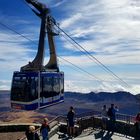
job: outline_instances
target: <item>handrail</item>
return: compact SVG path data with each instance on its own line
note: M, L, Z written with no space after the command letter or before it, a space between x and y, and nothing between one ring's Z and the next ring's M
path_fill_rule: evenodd
M116 120L118 121L122 121L126 123L134 123L134 120L135 116L131 115L124 114L118 113L116 113ZM101 117L101 112L99 111L91 111L93 112L89 112L78 114L76 116L76 120L78 120L82 118L83 119L89 117L96 117L94 116L98 117L96 118ZM66 121L66 116L60 115L54 118L49 121L49 124L53 122L53 121L64 122ZM25 136L20 139L18 140L26 140L26 136ZM39 128L34 131L38 133L39 133L40 128Z
M127 123L134 123L135 117L136 116L124 114L118 113L116 113L116 119L122 121L123 121Z
M60 118L62 116L58 116L54 118L49 121L48 124L49 124L56 120ZM26 140L26 136L23 136L23 137L18 140ZM40 129L41 128L39 128L34 131L38 133L39 133ZM39 136L40 136L40 135L39 134Z
M77 114L76 116L77 120L79 118L81 118L89 116L97 115L97 116L101 114L101 112L99 111L89 111L91 112L80 113L82 114Z
M119 113L117 111L116 116L116 120L128 122L126 123L130 122L128 123L134 123L135 116L131 115L130 115ZM79 118L81 118L93 116L97 116L95 117L100 116L101 118L101 111L92 111L90 112L83 113L76 115L77 120Z

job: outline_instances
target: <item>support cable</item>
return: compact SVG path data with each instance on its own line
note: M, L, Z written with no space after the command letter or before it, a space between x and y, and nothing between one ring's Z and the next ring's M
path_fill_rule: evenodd
M98 65L102 66L104 70L105 70L110 73L120 81L126 85L128 87L130 87L127 83L118 76L111 70L101 62L95 57L92 55L90 54L92 53L90 53L85 49L76 41L62 29L56 24L55 24L58 28L59 30L60 28L60 32L61 31L69 38L78 46L83 50L84 50L85 53L98 63ZM80 51L81 51L81 50L80 49Z
M93 77L97 80L101 82L104 80L101 80L101 79L86 71L72 63L65 59L59 56L58 55L59 58L64 60L65 61L69 63L75 67L81 70L89 75ZM10 27L0 22L0 26L1 25L6 28L12 31L22 37L28 40L29 41L31 41L33 43L38 44L27 37L21 34ZM85 50L85 51L88 55L92 56L93 59L94 57L92 55L79 44L73 39L70 37L69 36L66 32L65 34L71 39L72 39L72 41L76 42L77 45L84 50ZM103 67L108 69L107 70L111 72L115 75L116 75L115 77L117 78L118 77L119 80L120 78L119 77L110 70L103 64L97 59L95 57L95 61L96 59L98 63L99 61L99 64L105 66ZM124 83L128 86L130 87L128 84L121 79L123 83Z

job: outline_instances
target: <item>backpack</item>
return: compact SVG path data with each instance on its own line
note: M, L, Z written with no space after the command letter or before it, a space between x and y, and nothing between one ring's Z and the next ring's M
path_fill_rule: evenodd
M110 117L113 115L112 110L110 107L107 112L107 115Z

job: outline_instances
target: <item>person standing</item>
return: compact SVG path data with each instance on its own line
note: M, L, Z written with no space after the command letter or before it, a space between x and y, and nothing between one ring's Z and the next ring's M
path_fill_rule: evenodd
M104 105L102 109L101 115L102 117L102 129L106 129L107 125L108 115L107 117L107 112L106 105Z
M46 118L45 117L44 121L41 126L40 131L41 134L43 138L42 140L49 140L49 138L48 134L50 130L50 127L48 123L48 119Z
M74 129L74 121L75 113L73 107L71 106L67 115L68 131L68 133L70 137L74 136L75 131L74 133L75 130Z
M136 127L136 136L140 136L139 132L140 134L140 113L138 113L135 118L135 122L134 126Z
M29 126L28 130L25 132L25 134L27 138L27 140L40 140L38 135L35 131L35 127L33 126Z
M110 119L110 120L115 122L116 120L116 112L118 112L118 107L116 105L114 108L114 104L111 104L111 107L109 108L107 113Z
M116 105L114 108L114 104L111 104L111 107L109 108L107 113L110 119L110 131L111 129L113 133L115 130L116 114L117 111L118 113L118 108Z

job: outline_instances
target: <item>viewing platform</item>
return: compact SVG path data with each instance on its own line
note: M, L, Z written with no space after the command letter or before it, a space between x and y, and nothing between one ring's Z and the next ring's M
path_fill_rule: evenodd
M75 128L75 136L72 138L68 137L67 132L67 128L66 117L62 116L59 116L53 119L49 122L51 129L51 130L49 133L50 140L67 140L71 139L76 140L140 140L140 138L138 135L136 138L136 130L134 124L134 116L127 115L123 114L116 114L117 120L115 124L114 131L110 126L110 122L108 119L107 124L107 128L102 130L102 121L100 112L89 112L89 113L77 115L76 119ZM0 125L0 134L3 138L5 133L7 139L4 140L10 140L8 136L8 134L10 134L12 138L12 134L15 135L17 134L20 136L18 138L13 136L12 140L27 140L25 135L25 131L28 127L30 125L34 125L36 128L36 130L40 137L41 138L40 132L40 128L41 124L37 124L31 123L33 124L14 124ZM19 132L21 135L18 134Z

